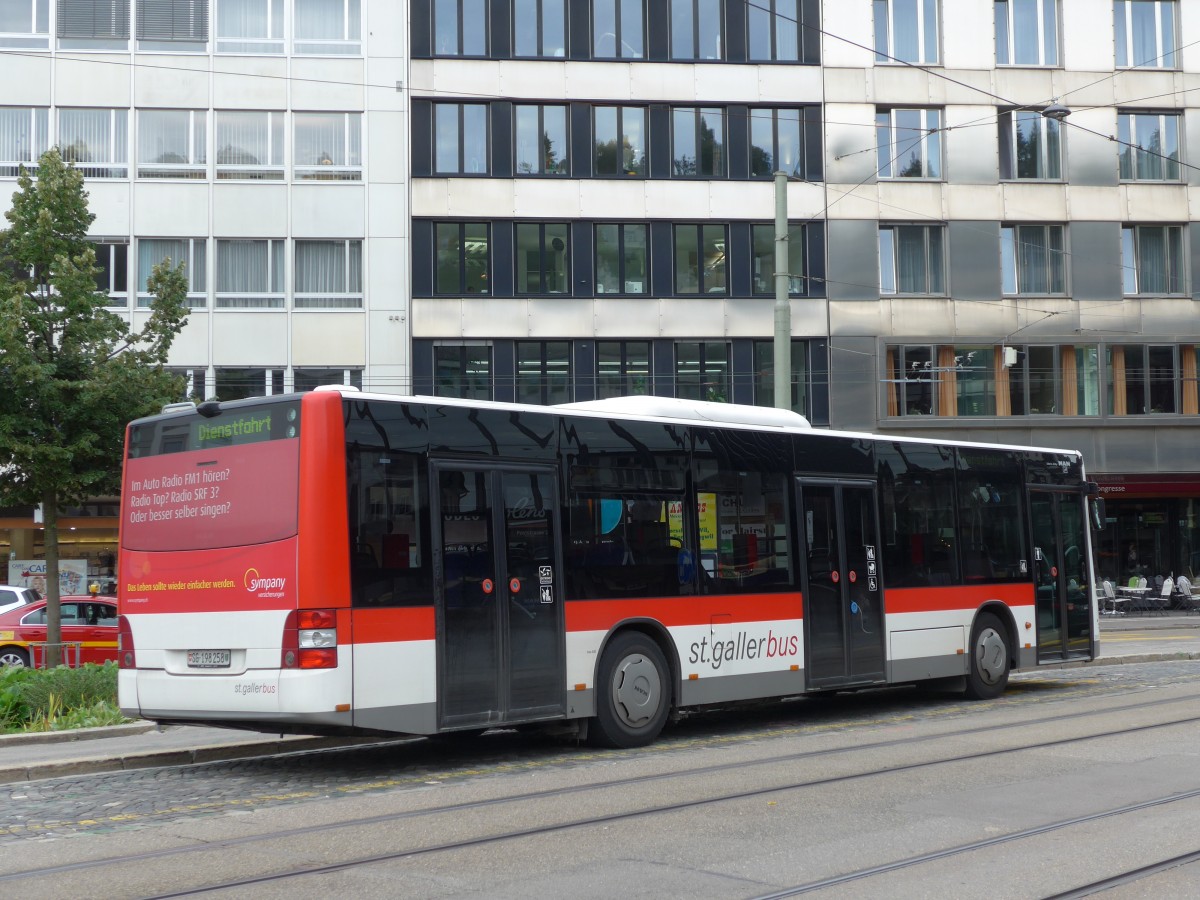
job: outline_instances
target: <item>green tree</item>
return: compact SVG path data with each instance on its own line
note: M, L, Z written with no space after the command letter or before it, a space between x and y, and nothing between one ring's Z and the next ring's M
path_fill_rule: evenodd
M154 297L149 315L136 331L118 314L106 308L106 294L97 290L96 255L86 236L94 217L89 211L81 172L64 162L57 148L49 150L38 161L36 177L22 169L7 217L10 227L0 233L0 472L0 503L43 507L48 596L47 664L58 663L60 643L58 513L60 506L118 492L125 426L129 420L152 412L183 393L181 379L163 369L170 346L186 322L186 280L182 265L173 268L169 259L154 267L146 288Z

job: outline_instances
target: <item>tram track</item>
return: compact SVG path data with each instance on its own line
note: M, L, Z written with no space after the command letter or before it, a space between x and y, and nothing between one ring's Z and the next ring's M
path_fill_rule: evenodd
M930 735L918 735L768 757L522 793L274 831L204 843L77 862L0 875L1 883L131 865L187 855L227 851L236 847L325 835L336 830L386 825L403 821L458 814L509 804L517 804L668 779L694 778L757 765L792 762L1025 728L1119 712L1194 703L1197 694L1093 711L1079 711L1056 716L961 729ZM1149 723L898 764L872 767L861 771L713 794L673 803L653 805L540 825L343 859L323 865L309 865L152 895L157 898L179 897L339 871L593 827L604 827L612 824L779 793L817 788L1019 753L1125 736L1157 729L1200 723L1200 716L1187 716ZM889 864L893 870L1089 821L1200 795L1200 789L1186 794L1177 794L1062 821ZM795 895L840 882L836 880L795 887L766 897ZM882 873L885 867L839 876L844 882Z
M389 821L433 815L446 812L477 810L493 806L620 788L630 788L659 781L720 774L761 766L833 757L853 752L893 749L941 740L991 734L1021 728L1034 727L1120 712L1140 711L1200 700L1199 693L1126 704L1102 710L1079 710L1034 718L832 747L766 756L734 762L672 769L668 771L589 782L584 784L525 792L468 803L401 812L364 820L350 820L318 826L322 830L356 827L361 824L382 824ZM74 824L59 820L48 823L0 824L0 834L68 826ZM454 770L440 772L426 771L419 777L423 783L452 781L457 776ZM221 767L222 761L175 767L180 771ZM292 754L296 756L316 756L326 754L355 754L357 749ZM677 747L661 746L664 753L696 748L695 741L686 741ZM774 732L750 732L749 739L779 737ZM365 788L354 784L344 788L346 794L373 788L369 783ZM862 727L878 726L881 722L874 720L855 724ZM206 814L220 813L223 808L210 806L203 810ZM300 829L285 836L312 834L311 829ZM569 756L547 760L549 764L571 761ZM0 883L22 874L0 874ZM247 839L270 840L272 835ZM175 810L168 809L157 815L169 814ZM121 821L130 821L131 816L122 816ZM477 775L479 768L473 767L470 772ZM238 804L237 809L245 809L247 804Z

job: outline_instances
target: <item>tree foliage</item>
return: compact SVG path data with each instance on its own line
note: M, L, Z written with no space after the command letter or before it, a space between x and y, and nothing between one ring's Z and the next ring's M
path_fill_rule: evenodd
M96 255L86 236L95 216L89 212L81 172L65 163L56 148L40 157L35 177L23 168L6 217L11 226L0 234L0 472L0 504L26 506L43 504L51 644L58 642L58 574L57 513L60 506L118 492L125 425L129 420L158 410L162 404L182 396L182 380L163 369L171 343L186 323L186 279L182 264L173 268L169 259L155 266L146 286L154 298L149 313L137 329L107 306L107 294L97 289Z

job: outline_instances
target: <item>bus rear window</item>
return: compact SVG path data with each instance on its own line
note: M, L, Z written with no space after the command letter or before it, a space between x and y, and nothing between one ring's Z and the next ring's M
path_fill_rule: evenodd
M131 426L122 495L122 547L133 550L160 551L229 547L277 541L297 534L299 450L299 405L295 401L234 407L212 418L193 414L138 421Z

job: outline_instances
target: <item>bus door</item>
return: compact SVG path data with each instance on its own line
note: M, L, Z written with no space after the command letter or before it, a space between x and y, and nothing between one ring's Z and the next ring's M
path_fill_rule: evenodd
M1077 656L1090 658L1093 654L1092 601L1095 585L1090 584L1088 561L1087 524L1084 502L1077 490L1056 491L1030 488L1031 509L1038 638L1038 659L1044 661L1054 661Z
M434 539L439 671L439 721L442 728L487 726L563 715L565 700L563 578L558 542L560 510L554 468L530 466L482 466L434 462L431 473L435 483Z
M798 502L801 518L802 555L806 561L804 580L804 611L808 687L823 688L883 682L885 678L883 596L878 539L876 489L872 483L843 481L834 482L797 479Z

